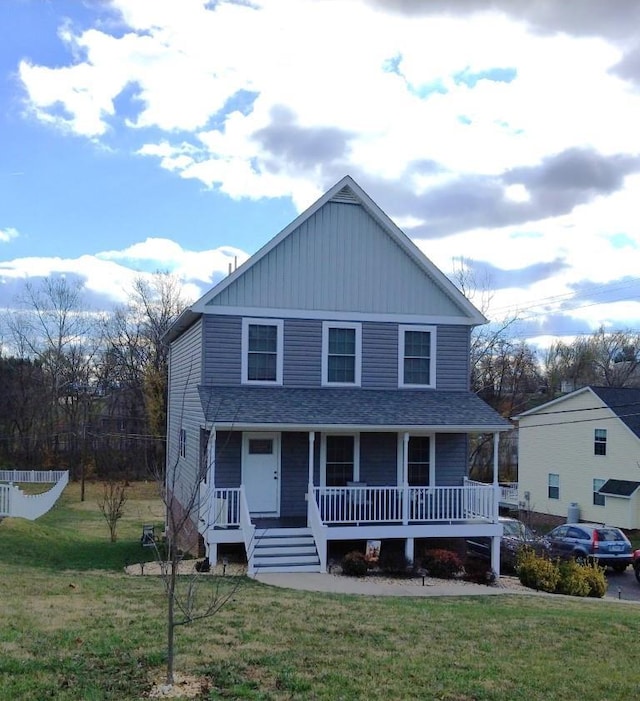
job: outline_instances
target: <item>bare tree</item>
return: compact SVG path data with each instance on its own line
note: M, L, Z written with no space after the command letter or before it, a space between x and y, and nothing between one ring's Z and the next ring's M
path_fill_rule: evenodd
M98 506L106 521L109 529L111 542L116 542L117 538L117 531L118 521L124 516L124 507L127 501L127 487L126 482L110 480L103 485L103 494L97 499Z

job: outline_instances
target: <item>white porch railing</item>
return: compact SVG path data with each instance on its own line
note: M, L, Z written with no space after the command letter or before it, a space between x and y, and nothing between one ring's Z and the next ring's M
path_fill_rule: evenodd
M230 526L237 527L241 525L241 494L242 488L216 488L211 491L211 511L208 525L212 527L226 527Z
M396 523L437 522L461 522L480 519L491 521L497 519L497 506L495 488L491 485L479 485L457 487L446 486L438 487L404 487L400 486L368 487L313 487L314 499L318 505L321 521L325 524Z
M251 520L249 508L244 487L239 487L239 523L243 536L248 563L247 574L252 577L255 573L255 563L254 559L255 543L255 527Z
M322 521L317 502L313 499L308 499L308 523L313 535L320 562L320 572L325 573L327 565L327 527Z
M0 516L20 517L30 520L35 520L49 511L57 501L68 482L68 471L60 471L55 486L43 493L32 495L25 494L19 487L13 484L0 484ZM15 480L22 482L30 480Z
M517 505L518 503L518 482L511 482L507 483L500 483L500 501L505 503Z
M68 471L47 471L25 470L0 470L0 482L36 483L57 483L64 475Z

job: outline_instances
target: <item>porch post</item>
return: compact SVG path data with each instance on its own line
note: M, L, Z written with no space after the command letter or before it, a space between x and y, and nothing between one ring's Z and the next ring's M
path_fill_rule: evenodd
M403 525L407 525L409 521L409 507L408 462L408 453L409 433L405 432L403 436L402 476L403 498Z
M210 542L208 536L208 531L210 523L210 513L213 507L213 492L215 488L215 470L216 442L217 436L215 426L212 426L209 436L206 453L207 458L206 475L206 480L208 484L208 488L206 491L206 498L208 502L205 506L204 513L209 517L206 525L206 529L203 535L205 545L206 555L210 566L214 567L217 565L218 551L218 546L217 542Z
M497 522L499 515L499 510L500 490L498 477L499 467L499 432L495 431L493 435L493 476L494 498L494 521Z
M314 454L315 431L310 431L308 437L308 482L307 499L308 501L314 498L313 489ZM307 504L307 526L310 527L311 525L309 521L309 509Z
M211 489L215 488L215 465L216 443L217 436L215 426L213 426L210 433L207 449L207 479Z

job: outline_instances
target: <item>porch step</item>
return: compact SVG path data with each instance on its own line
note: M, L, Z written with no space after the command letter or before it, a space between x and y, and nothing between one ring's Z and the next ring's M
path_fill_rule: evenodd
M256 572L319 572L320 563L313 537L309 529L303 528L288 529L280 528L276 529L261 529L256 531L253 552L253 564Z

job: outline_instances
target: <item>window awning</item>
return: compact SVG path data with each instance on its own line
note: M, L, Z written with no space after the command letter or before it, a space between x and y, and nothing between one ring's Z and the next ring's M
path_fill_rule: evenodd
M608 496L627 497L627 498L631 497L636 490L640 487L640 482L615 479L608 479L605 483L598 491L602 494Z

